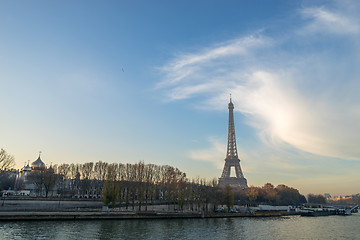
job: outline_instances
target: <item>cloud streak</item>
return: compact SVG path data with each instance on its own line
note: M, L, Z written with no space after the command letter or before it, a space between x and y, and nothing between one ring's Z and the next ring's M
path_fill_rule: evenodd
M337 34L359 34L359 21L355 19L351 16L345 15L342 13L328 10L323 7L315 7L313 8L306 8L301 11L302 16L306 19L310 20L309 24L308 24L301 30L305 31L302 33L314 33L325 32Z
M195 160L197 160L209 162L213 164L217 169L222 169L223 167L224 161L223 159L225 158L224 154L226 147L226 145L220 141L215 139L216 138L211 138L207 141L209 141L211 146L208 150L207 148L198 150L194 150L189 153L189 157Z
M266 145L276 148L289 148L283 146L290 146L305 152L324 156L354 160L360 160L360 150L357 145L360 140L360 104L360 99L353 89L359 89L358 76L359 72L351 68L360 64L358 57L359 18L340 10L335 12L322 7L311 7L300 10L305 20L288 32L286 39L260 33L241 37L205 48L193 53L185 53L177 56L162 67L161 72L165 78L156 86L165 92L169 100L178 100L201 96L203 105L213 109L224 109L229 91L234 95L235 110L245 115L247 124L256 129L259 137ZM321 48L316 47L319 42L308 37L309 33L315 35L324 33L347 37L352 44L338 40L336 49L332 48L333 43L327 43L325 38ZM212 154L206 155L203 150L191 152L191 158L212 159ZM344 46L351 51L345 57L342 52ZM289 47L298 49L296 54L287 50ZM298 31L304 33L299 36Z
M171 87L175 86L175 90L168 96L172 100L183 99L192 96L208 86L216 87L215 85L220 81L216 80L217 76L222 77L227 70L227 61L240 61L251 56L252 50L258 50L271 44L271 40L259 34L256 34L238 38L217 44L213 47L205 48L196 53L187 53L181 54L160 69L163 75L165 75L165 79L157 84L157 88ZM206 82L206 79L201 79L207 83L197 86L198 92L185 87L190 82L197 81L206 76L204 70L208 72L211 71L213 75L212 80ZM182 94L175 94L181 90L182 90Z

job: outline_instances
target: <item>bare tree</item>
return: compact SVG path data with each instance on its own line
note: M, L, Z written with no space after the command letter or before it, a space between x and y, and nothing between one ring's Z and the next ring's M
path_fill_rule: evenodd
M232 208L234 204L234 194L232 190L229 185L225 185L227 186L223 189L224 199L224 201L228 209L229 212L231 207Z
M106 176L107 172L108 163L100 161L98 162L96 162L94 166L94 178L101 181L104 181Z
M125 165L120 163L119 162L117 169L117 179L118 181L122 181L126 179L124 179L125 177Z
M43 169L39 170L37 170L32 172L28 175L27 180L36 186L37 194L39 196L41 196L43 194L44 178Z
M148 164L146 165L145 166L145 211L147 211L148 207L148 201L150 197L151 199L152 188L154 181L154 169L155 169L153 164Z
M106 178L104 184L102 195L103 202L107 205L110 203L114 206L117 200L118 192L118 186L116 183L116 175L115 164L109 164L107 170Z
M93 166L94 166L93 162L89 162L91 163L86 163L81 166L81 174L83 179L91 179L93 174Z
M137 168L136 181L138 184L138 197L139 207L139 211L141 211L142 202L143 202L145 194L144 190L145 190L144 184L145 184L144 180L145 176L145 166L144 162L141 161L135 165L137 165Z
M41 168L37 170L30 173L28 179L31 182L37 187L38 194L41 195L43 194L43 189L45 192L45 197L48 197L48 193L53 189L56 184L56 177L57 177L52 167L48 168Z
M60 195L60 198L67 194L70 194L71 197L72 193L72 192L67 191L66 184L68 179L70 179L70 165L68 164L62 164L57 167L57 171L55 171L57 178L56 184L57 186L57 190Z
M307 196L309 204L310 203L325 204L326 204L326 199L323 195L319 194L308 194Z
M14 167L15 163L14 157L6 152L3 148L1 148L0 153L0 170L10 169L10 168Z
M76 165L72 163L71 165L70 163L69 170L69 178L71 179L75 179L79 173L79 167L77 163Z
M16 175L15 175L10 172L6 171L0 171L0 191L2 190L6 190L10 188L14 188L16 180Z
M63 176L66 180L67 179L71 178L69 171L70 173L70 165L68 164L62 164L57 167L57 171L56 173Z
M54 169L51 167L49 168L43 170L45 171L42 172L44 180L43 182L45 190L45 196L48 197L48 193L53 189L56 184L57 179L57 175L54 173Z
M129 163L124 166L124 188L123 192L126 209L128 209L128 207L130 203L130 199L133 194L131 194L135 191L133 190L134 186L134 181L132 171L133 167L131 163L130 165Z
M131 186L130 184L131 193L132 209L135 210L135 204L137 192L138 186L136 185L138 185L136 181L137 167L138 167L137 164L132 164L134 165L130 165L131 167L130 176L130 180Z

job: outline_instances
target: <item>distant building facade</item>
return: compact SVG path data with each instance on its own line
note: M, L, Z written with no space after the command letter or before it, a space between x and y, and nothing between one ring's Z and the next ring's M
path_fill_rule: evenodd
M25 163L23 168L16 172L17 177L16 178L15 189L11 189L19 192L7 192L5 196L21 196L44 197L44 196L69 198L88 199L100 199L101 197L103 184L100 180L84 179L80 179L80 174L77 175L75 179L64 179L64 176L56 174L52 171L48 172L53 166L47 167L41 158L41 153L38 157L32 164ZM53 181L52 185L47 186L49 187L46 193L46 178L49 178L52 177L49 181ZM46 170L48 175L40 176L42 174L46 174ZM37 179L42 177L43 179ZM20 195L20 190L22 191ZM44 180L44 182L40 181Z
M20 189L28 191L30 196L43 196L45 195L45 191L42 186L40 187L39 185L35 184L33 180L31 179L31 175L44 170L47 168L45 164L41 159L41 153L40 151L38 158L33 162L32 162L30 166L28 162L23 168L21 168L18 174L15 187L17 188L15 189ZM50 191L51 196L52 195L56 194L56 189Z

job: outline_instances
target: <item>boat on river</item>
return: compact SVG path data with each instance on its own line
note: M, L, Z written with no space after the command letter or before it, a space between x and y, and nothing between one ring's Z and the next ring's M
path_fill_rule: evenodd
M300 215L303 216L310 216L314 217L319 216L326 216L335 215L337 214L337 210L336 209L328 208L310 208L308 209L304 209L300 211Z
M357 205L355 206L350 209L351 208L343 209L337 209L337 213L338 211L337 215L342 215L346 216L347 215L351 215L353 213L357 212L357 210L359 206Z
M358 207L358 205L357 205L350 209L328 208L323 208L325 207L317 208L305 208L301 210L300 211L300 215L303 216L314 216L312 217L321 216L340 215L344 216L351 215Z

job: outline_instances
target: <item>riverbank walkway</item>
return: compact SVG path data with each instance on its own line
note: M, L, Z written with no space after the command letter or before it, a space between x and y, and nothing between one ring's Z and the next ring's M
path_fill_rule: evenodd
M46 211L42 212L36 211L29 211L25 212L0 212L0 221L39 220L83 220L106 219L168 219L191 218L218 218L241 217L276 217L283 216L282 212L276 211L266 211L250 213L205 213L197 212L199 213L189 212L180 212L176 213L172 212L128 212L106 211L72 211L52 212Z
M218 218L241 217L276 217L286 215L287 213L283 211L253 211L232 213L224 212L207 212L199 210L193 210L177 211L171 208L167 205L149 205L146 212L143 205L142 210L138 210L138 206L133 209L130 207L103 208L104 204L100 201L76 200L65 200L61 201L57 200L40 199L22 200L7 199L0 204L0 221L36 220L82 220L105 219L162 219L197 218Z

